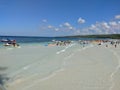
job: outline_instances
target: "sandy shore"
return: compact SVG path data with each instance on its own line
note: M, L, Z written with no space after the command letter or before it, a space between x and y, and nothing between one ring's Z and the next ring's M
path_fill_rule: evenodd
M40 79L39 80L39 76L35 76L34 79L30 79L27 81L18 80L18 81L11 85L7 85L6 88L8 90L120 90L120 85L119 87L120 81L120 59L120 47L115 48L111 46L112 47L105 47L105 45L100 45L102 46L96 46L88 48L79 49L73 53L72 53L70 57L65 60L67 60L65 67L60 70L53 73L51 73L51 75L44 77L46 78Z

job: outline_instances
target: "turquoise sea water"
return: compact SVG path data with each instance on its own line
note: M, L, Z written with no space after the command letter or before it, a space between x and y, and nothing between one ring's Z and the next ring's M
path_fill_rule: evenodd
M51 42L53 40L58 40L60 41L73 40L71 41L76 40L95 40L95 38L74 38L60 37L32 37L28 36L30 37L26 36L0 36L0 40L3 39L9 39L14 40L14 39L19 43L42 43ZM97 39L97 38L96 37L96 39Z

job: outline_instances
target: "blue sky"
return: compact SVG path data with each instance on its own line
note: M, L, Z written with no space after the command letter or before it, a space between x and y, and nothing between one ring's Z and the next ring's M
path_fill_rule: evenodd
M66 35L93 34L103 34L120 33L120 0L0 0L0 35L11 35L30 36L62 36Z

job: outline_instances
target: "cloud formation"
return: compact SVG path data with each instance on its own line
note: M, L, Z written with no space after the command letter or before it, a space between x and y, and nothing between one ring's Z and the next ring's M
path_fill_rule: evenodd
M113 21L108 23L112 26L113 26L117 25L117 22Z
M120 23L116 21L111 21L113 22L98 22L94 24L93 24L90 26L86 28L82 28L84 29L79 31L84 31L81 33L90 34L115 34L120 33Z
M62 25L64 29L65 28L68 30L73 30L73 26L67 22Z
M48 25L48 29L50 29L54 28L54 26Z
M80 17L78 20L78 23L81 24L85 23L85 19L84 19Z
M116 15L115 18L116 19L120 19L120 15Z
M68 22L63 23L57 26L51 25L50 24L48 25L49 24L44 25L43 31L44 30L51 30L58 33L59 35L59 33L63 33L63 35L70 35L68 34L72 35L76 35L75 34L79 35L90 34L117 34L119 33L120 35L120 19L119 21L120 15L116 15L115 18L117 18L111 21L95 22L97 23L92 24L89 26L81 28L78 27L80 26L75 25L77 26L74 26ZM78 21L78 23L82 24L85 23L85 20L81 18L79 18ZM47 20L43 20L43 22L47 22Z

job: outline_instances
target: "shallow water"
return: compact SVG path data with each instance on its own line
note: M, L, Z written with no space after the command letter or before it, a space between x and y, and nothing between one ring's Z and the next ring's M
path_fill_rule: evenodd
M6 76L10 78L9 82L14 83L14 81L21 79L22 80L26 80L31 79L36 77L34 76L40 76L38 77L43 78L45 76L50 76L47 74L50 74L54 72L58 71L64 68L66 64L66 59L70 57L77 49L83 47L77 44L76 43L65 46L52 46L54 47L48 46L44 46L40 44L36 43L38 44L22 44L19 48L9 47L5 47L0 49L1 50L0 55L0 66L3 67L7 67L7 69L3 71L0 72L6 74Z
M1 68L4 69L0 71L0 74L3 74L10 79L6 82L5 82L7 86L13 86L17 84L19 85L20 83L19 90L28 90L33 86L40 82L44 81L56 75L56 73L63 71L68 68L68 69L74 67L74 68L78 66L81 67L80 70L80 82L81 90L115 90L119 90L119 84L118 86L119 80L117 80L119 77L119 54L119 50L113 50L111 49L107 51L107 49L106 48L103 52L102 49L98 49L102 51L95 53L95 50L93 55L92 50L94 50L90 48L94 47L98 47L91 44L89 44L85 46L79 44L75 42L71 44L66 46L47 46L44 44L37 43L25 44L21 44L19 48L10 47L6 47L0 48L0 66L5 68ZM88 51L91 49L91 54L90 52L88 56L87 54L87 49ZM108 51L110 56L104 56L107 55ZM79 65L75 64L78 62ZM112 56L110 59L108 58ZM92 56L96 57L90 57ZM24 84L21 83L24 82Z

